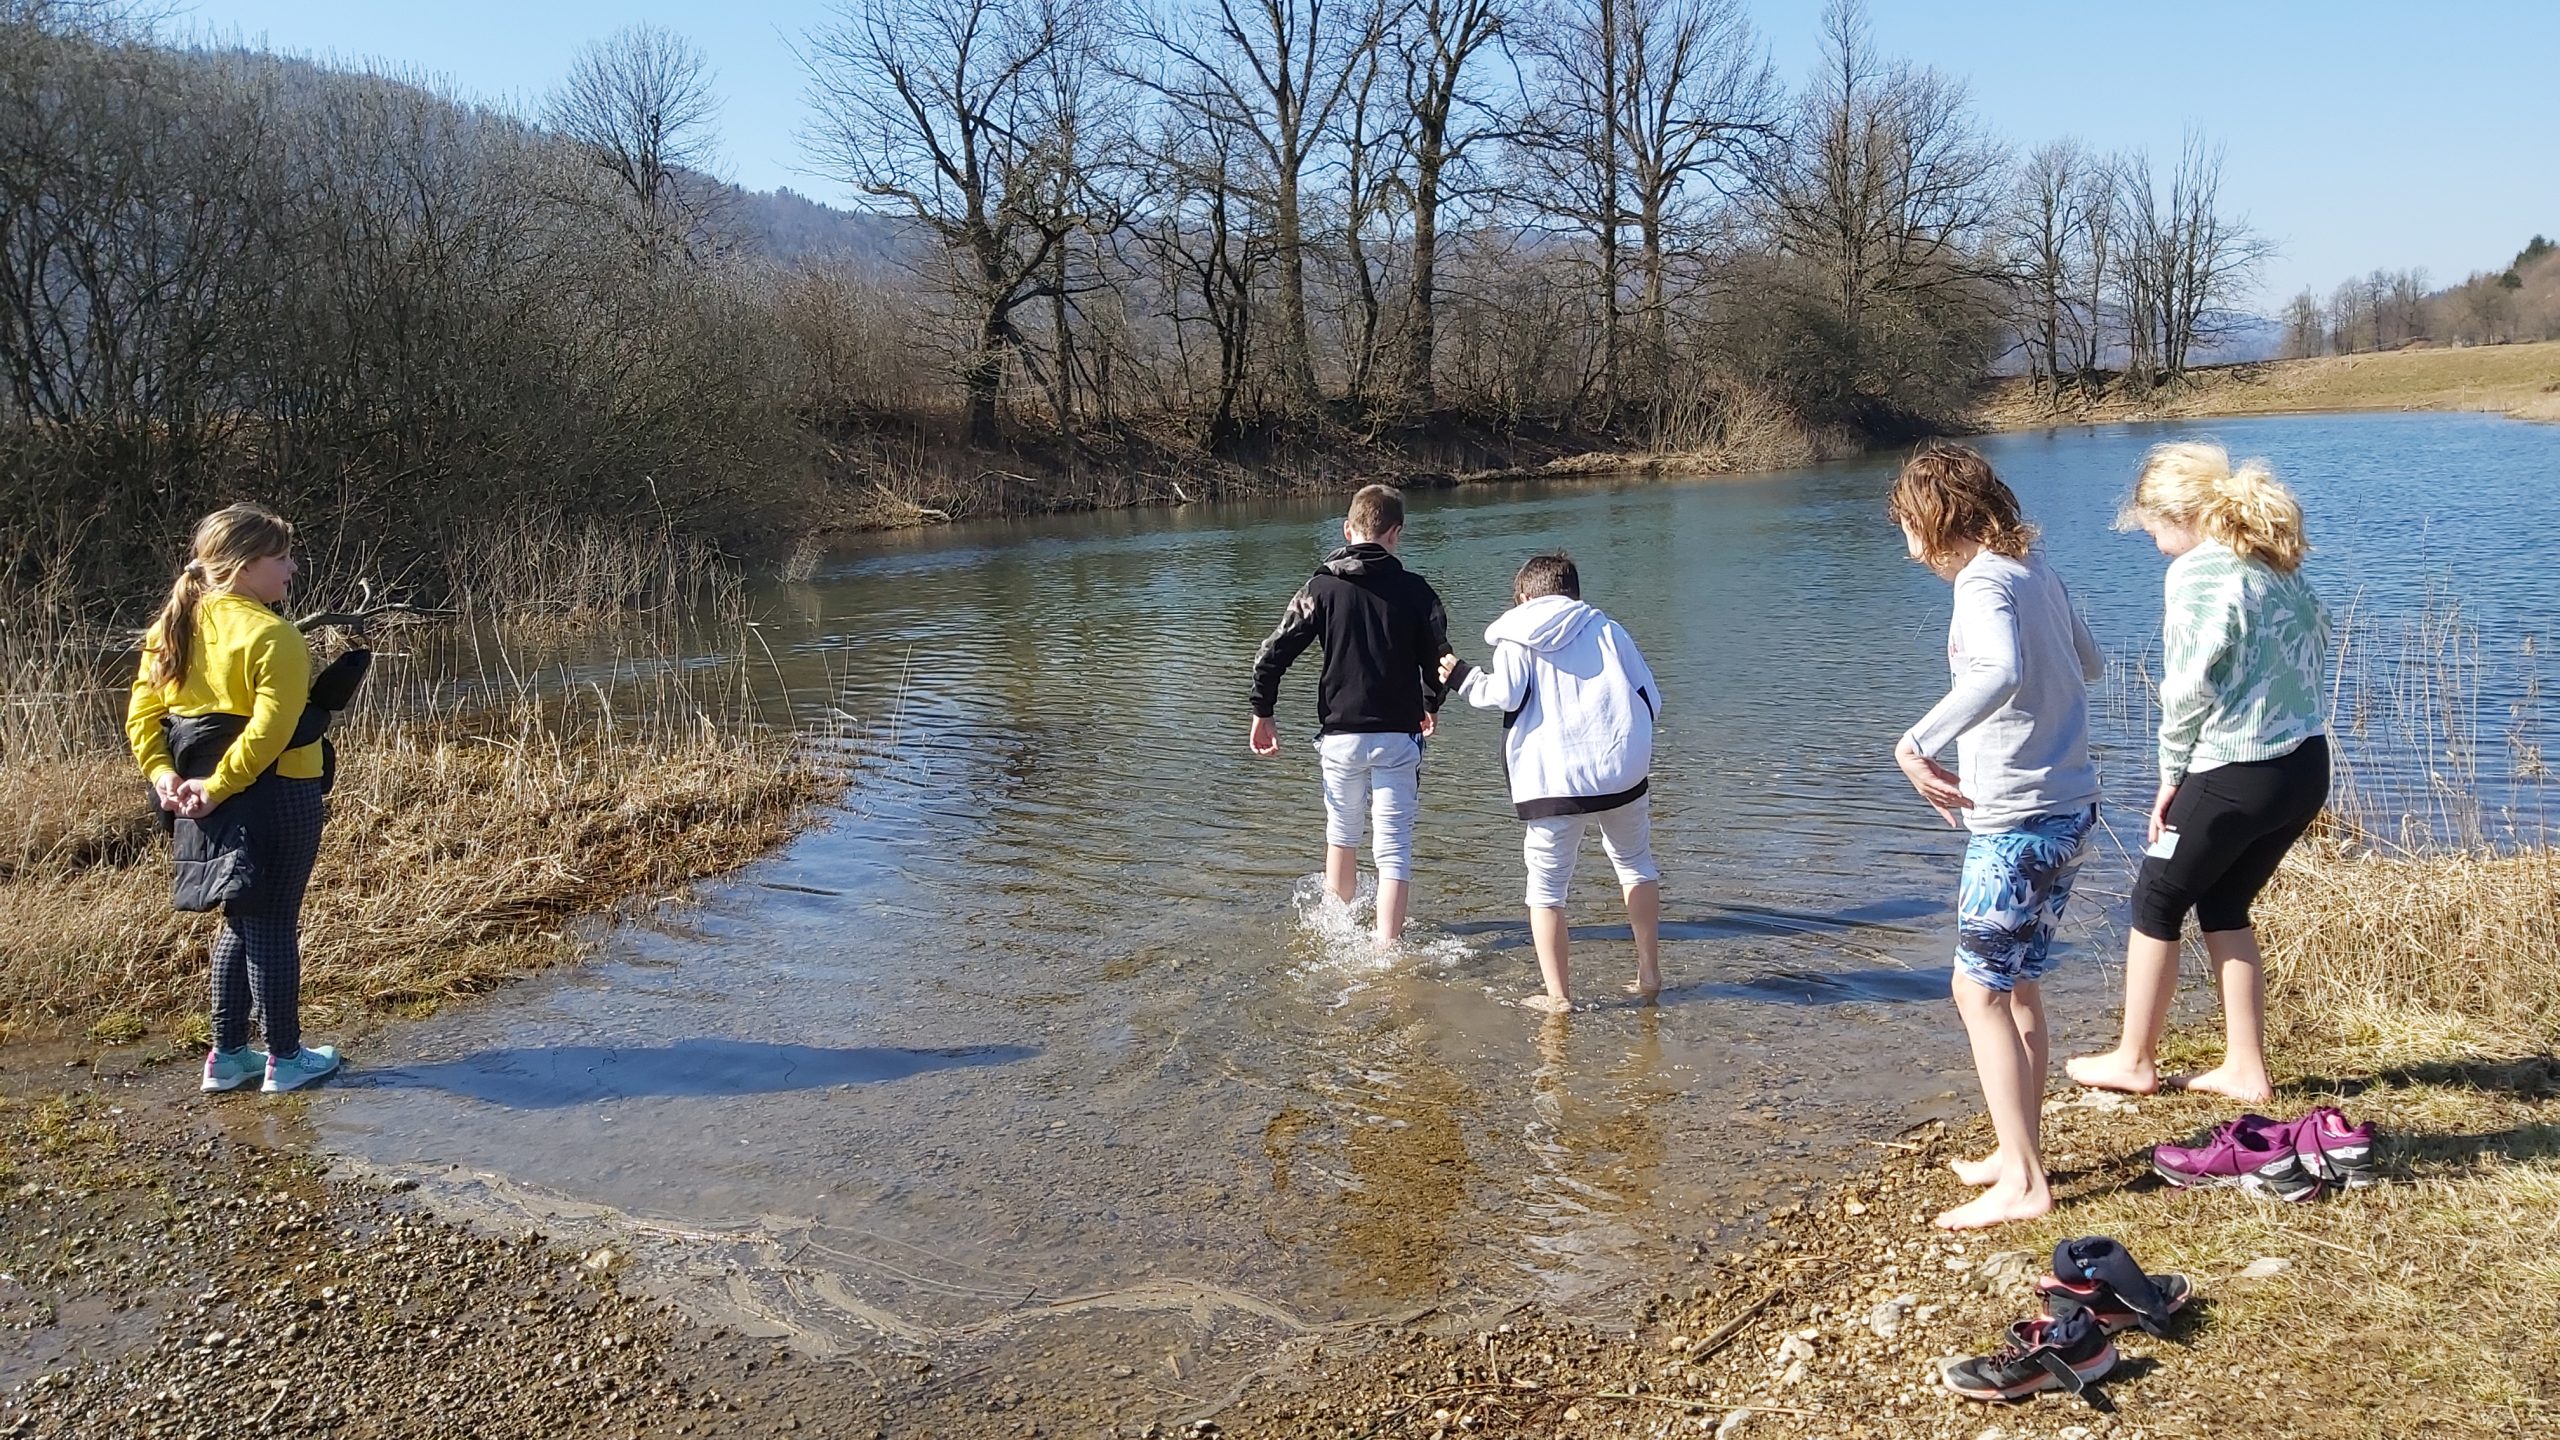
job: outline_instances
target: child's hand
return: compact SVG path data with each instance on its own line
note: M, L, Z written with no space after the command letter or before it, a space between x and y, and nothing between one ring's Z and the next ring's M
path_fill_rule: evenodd
M2148 825L2147 846L2155 847L2159 844L2164 833L2168 828L2167 813L2180 787L2175 783L2164 783L2158 791Z
M1248 739L1251 750L1257 755L1268 756L1278 753L1279 746L1275 723L1269 716L1255 716L1251 722Z
M1460 663L1459 657L1453 651L1440 657L1437 675L1444 686L1448 684Z
M1421 738L1427 740L1433 737L1436 731L1437 712L1425 711L1421 718L1419 732Z
M1897 745L1895 753L1896 762L1915 789L1952 827L1960 827L1959 810L1971 807L1973 802L1961 792L1959 778L1937 762L1922 754L1906 740Z

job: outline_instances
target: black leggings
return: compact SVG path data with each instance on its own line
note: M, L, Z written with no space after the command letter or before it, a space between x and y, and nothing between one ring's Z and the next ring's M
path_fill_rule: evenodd
M251 894L225 904L224 925L211 946L211 1018L214 1046L229 1051L247 1043L252 998L271 1053L288 1055L299 1051L299 920L305 891L317 857L325 811L326 782L268 775L253 783L268 790L262 833L257 838L257 880Z
M2146 855L2134 884L2133 930L2154 940L2177 941L2190 909L2204 934L2248 929L2251 903L2274 875L2283 858L2324 807L2330 787L2330 759L2325 737L2313 736L2288 754L2270 760L2228 765L2187 776L2167 809L2167 825L2178 837L2170 858Z

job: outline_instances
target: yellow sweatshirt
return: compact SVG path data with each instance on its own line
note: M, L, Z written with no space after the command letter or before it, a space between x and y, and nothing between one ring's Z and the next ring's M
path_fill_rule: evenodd
M241 792L271 766L284 778L319 779L324 771L320 744L286 749L308 698L313 664L306 639L294 625L253 599L230 592L214 592L199 603L185 677L173 691L148 681L148 658L158 645L157 627L144 640L145 661L132 689L125 729L132 751L147 779L176 771L162 726L166 716L193 717L217 713L247 716L248 722L206 783L207 797L217 804Z

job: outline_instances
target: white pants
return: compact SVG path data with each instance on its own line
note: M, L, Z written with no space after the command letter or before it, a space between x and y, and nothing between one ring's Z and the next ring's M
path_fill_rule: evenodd
M1419 737L1410 734L1342 733L1321 736L1317 743L1326 799L1328 844L1358 848L1370 821L1375 820L1374 865L1381 880L1411 881L1412 823L1418 808L1418 774L1422 751Z
M1523 848L1527 872L1527 904L1533 908L1561 908L1564 904L1586 829L1595 823L1600 830L1605 852L1623 889L1659 878L1650 843L1649 796L1641 797L1610 811L1543 818L1527 821Z

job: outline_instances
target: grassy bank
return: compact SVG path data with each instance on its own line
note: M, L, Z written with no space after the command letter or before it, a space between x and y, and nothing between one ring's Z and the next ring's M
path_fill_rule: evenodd
M447 660L378 662L364 705L334 731L342 760L304 923L306 1019L324 1031L374 1012L411 1014L575 955L580 919L678 894L688 882L726 872L774 848L844 783L841 768L791 732L762 722L752 668L743 660L611 689L508 667L452 700ZM205 953L217 920L171 911L169 852L111 722L117 692L63 673L50 681L61 698L31 730L46 743L11 747L0 775L0 1038L71 1032L118 1044L157 1034L181 1045L202 1044ZM683 640L647 622L634 659L654 667Z
M2364 410L2436 410L2501 412L2535 420L2560 420L2560 341L2500 346L2437 348L2208 367L2191 372L2183 384L2134 394L2115 376L2102 397L2068 396L2058 405L2033 391L2023 377L2002 377L1985 386L1970 420L1977 429L1995 431L2114 421Z

